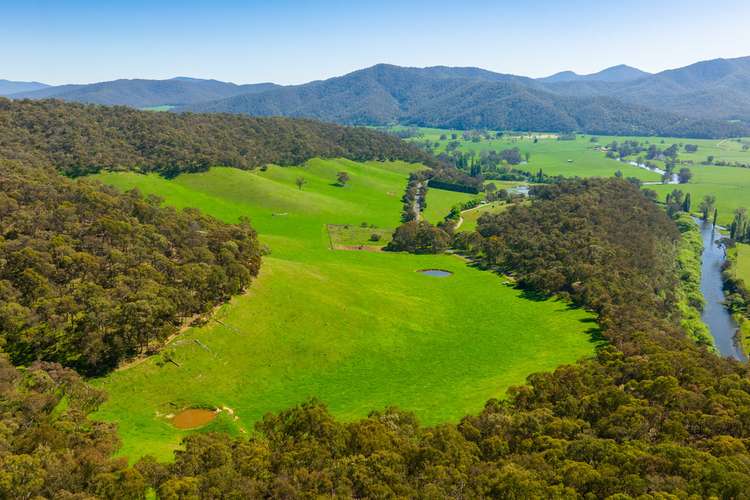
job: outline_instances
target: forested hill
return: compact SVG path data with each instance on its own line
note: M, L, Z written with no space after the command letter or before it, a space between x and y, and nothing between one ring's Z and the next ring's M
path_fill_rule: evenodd
M246 169L268 164L292 165L301 163L313 157L342 157L354 160L397 159L434 165L435 159L415 146L383 133L363 128L351 128L308 120L273 117L261 118L215 114L181 114L145 112L125 107L108 107L50 100L34 101L29 100L13 101L0 98L0 159L19 160L28 164L52 165L65 174L75 176L95 172L102 169L156 171L166 175L175 175L181 172L205 170L211 166L222 165Z
M179 111L224 112L264 116L273 115L309 117L337 123L364 125L385 125L395 123L446 128L483 128L513 130L579 131L600 134L660 135L705 138L747 135L750 130L745 124L685 117L667 110L659 110L619 99L617 93L567 95L553 91L551 85L527 78L494 73L473 68L406 68L389 65L378 65L339 77L297 86L281 87L272 90L177 108ZM586 81L575 85L588 85Z
M213 80L179 77L166 80L124 79L88 84L77 84L20 89L10 95L15 99L44 99L53 98L70 101L109 105L125 105L138 108L154 106L187 104L219 99L241 94L246 94L268 90L278 86L271 83L241 85Z

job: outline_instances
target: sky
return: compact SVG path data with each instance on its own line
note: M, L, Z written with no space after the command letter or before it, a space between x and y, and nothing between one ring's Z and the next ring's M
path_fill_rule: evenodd
M541 77L566 69L586 74L620 63L655 72L713 58L750 56L750 0L671 0L567 1L401 0L314 0L302 1L280 0L162 0L0 0L0 78L53 84L97 82L121 78L165 78L187 76L243 83L270 82L293 84L336 76L379 63L421 67L434 65L475 66L499 72Z

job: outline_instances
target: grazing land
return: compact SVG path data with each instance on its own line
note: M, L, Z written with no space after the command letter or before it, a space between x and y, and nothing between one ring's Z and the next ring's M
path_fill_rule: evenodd
M750 287L750 244L737 244L736 247L737 248L736 275L745 282L746 287Z
M504 202L497 201L486 204L462 212L461 216L463 220L459 230L464 231L474 231L477 226L477 222L480 216L486 213L498 213L506 210L510 205Z
M205 173L183 174L170 181L154 174L110 173L97 175L101 181L125 189L136 188L162 197L175 207L195 207L228 222L247 216L270 251L249 291L219 309L211 321L183 332L160 354L94 382L110 396L94 418L117 423L123 444L120 454L133 460L147 453L167 461L188 431L177 429L168 417L190 407L222 410L203 430L225 430L235 434L252 432L252 425L267 412L282 410L314 396L325 402L334 414L346 420L365 416L372 410L394 405L414 412L425 425L455 420L481 409L488 398L501 397L509 386L522 383L529 373L554 368L592 354L595 344L591 334L596 325L592 315L558 300L536 300L505 284L500 276L473 268L456 256L330 250L329 224L389 228L398 226L407 175L418 167L405 163L357 163L346 160L312 160L302 167L269 167L266 171L214 168ZM444 269L454 274L447 278L436 278L415 272L422 269ZM338 171L347 171L351 180L342 188L334 182ZM300 190L295 180L305 178Z
M571 177L611 177L617 170L621 170L626 177L636 177L644 181L658 181L660 177L652 172L610 159L595 149L596 144L590 142L590 136L579 136L574 140L559 140L557 135L544 133L534 134L507 134L489 139L482 138L479 142L464 139L462 135L465 131L422 128L419 131L422 135L408 139L419 144L427 140L440 145L433 151L437 154L445 151L455 134L459 152L474 152L478 155L485 151L500 151L517 147L522 155L528 152L530 156L530 162L520 164L515 168L536 172L541 168L547 175L561 175ZM445 139L440 139L445 134Z
M418 134L407 139L417 144L432 143L435 154L446 152L451 142L455 142L457 151L473 152L480 156L484 152L518 148L522 157L529 152L529 163L523 162L513 168L534 172L540 170L549 175L560 175L568 177L610 177L620 170L624 177L634 177L648 183L659 182L661 178L659 174L608 158L603 151L596 149L612 142L636 141L648 145L653 144L662 149L674 144L679 145L679 160L678 169L686 165L694 174L689 183L680 185L648 185L658 192L662 201L668 193L675 189L691 194L694 210L705 195L715 195L720 224L730 224L734 209L741 207L750 208L750 168L701 164L710 156L713 162L724 162L750 165L750 138L716 140L661 137L639 137L578 135L574 140L561 140L557 134L543 133L505 133L498 137L496 132L489 132L473 140L463 135L466 131L419 128L409 130ZM429 205L431 196L428 192L428 210L426 218L434 223L438 219L436 211L443 211L447 202L448 195L434 195L436 207L432 210ZM690 153L683 148L687 144L698 146L696 151ZM658 167L664 168L664 161L652 160ZM395 127L394 131L405 131L406 127Z
M668 193L675 189L679 189L685 193L690 193L693 204L693 211L696 211L701 199L708 194L716 197L716 206L718 210L718 222L723 225L731 223L734 210L740 207L750 208L750 168L727 167L695 165L690 168L694 176L688 184L674 185L660 185L648 186L659 193L659 198L663 201Z
M454 206L474 200L483 198L483 194L474 194L457 192L432 188L429 187L426 198L427 205L421 216L429 222L436 224L443 220L450 212Z

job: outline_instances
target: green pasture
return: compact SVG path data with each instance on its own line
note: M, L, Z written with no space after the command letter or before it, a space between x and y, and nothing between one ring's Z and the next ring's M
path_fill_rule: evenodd
M736 244L736 259L735 272L737 276L742 279L747 287L750 287L750 244Z
M224 430L238 435L252 432L254 423L267 412L277 411L313 397L321 398L340 419L355 419L392 404L414 412L424 424L455 421L468 413L477 413L488 398L503 396L509 386L523 383L527 375L593 354L596 323L592 315L558 300L537 300L505 284L503 277L471 267L453 255L423 255L330 249L329 224L389 228L398 226L407 175L417 167L403 163L357 163L345 160L313 160L300 167L269 167L266 171L217 168L168 180L155 175L107 173L96 176L102 182L161 196L169 206L196 207L229 223L247 215L269 249L259 276L244 295L233 298L205 325L188 329L166 348L172 363L158 355L92 382L110 395L93 418L117 423L123 444L120 454L133 460L148 453L167 461L188 431L179 431L169 423L167 416L189 406L225 408L217 419L202 430ZM416 272L428 268L446 269L454 275L438 279ZM344 188L335 185L336 173L345 170L352 179ZM307 180L300 191L294 182L299 176Z
M451 191L433 188L429 188L427 192L426 201L427 205L425 209L422 213L422 217L426 220L434 224L441 222L451 211L454 206L474 200L483 198L483 194L474 194Z
M667 193L675 189L691 194L692 206L692 211L697 212L701 200L707 195L714 195L719 213L718 222L724 226L732 222L734 209L741 207L750 208L750 168L724 167L696 165L690 168L694 176L688 184L672 185L655 185L646 187L653 189L659 193L659 200L664 201Z
M561 175L571 177L611 177L619 169L625 177L636 177L644 181L658 181L660 176L652 172L621 162L607 158L602 152L596 150L597 143L590 142L590 136L579 136L576 140L566 141L558 140L556 134L540 133L529 133L514 135L506 134L499 138L494 137L489 140L483 138L478 142L462 139L463 131L432 129L421 129L423 136L408 139L415 142L430 141L441 145L435 152L442 152L452 140L451 135L456 134L460 143L459 150L467 152L472 151L479 154L483 151L499 151L516 147L523 153L530 153L529 163L522 163L514 168L535 172L541 169L549 175ZM448 137L444 140L439 139L444 133Z
M463 221L459 229L461 231L475 231L479 217L486 213L497 213L505 211L510 205L504 202L498 201L479 206L462 212L461 215Z

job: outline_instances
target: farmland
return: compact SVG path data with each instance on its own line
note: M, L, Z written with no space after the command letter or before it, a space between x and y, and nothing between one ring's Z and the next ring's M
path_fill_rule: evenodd
M413 412L426 424L457 421L463 415L480 410L487 399L502 396L509 386L522 383L528 374L592 355L595 344L591 334L595 325L593 315L556 300L531 300L496 275L469 266L457 256L408 254L331 249L330 224L342 229L336 235L340 242L363 243L367 235L380 231L383 236L398 225L407 175L417 167L404 163L357 163L345 160L312 160L300 167L274 167L250 172L221 167L172 179L132 173L98 174L99 180L123 189L135 188L162 197L169 206L198 208L229 223L247 215L270 253L264 258L261 274L245 294L234 298L203 325L190 328L171 342L163 353L94 381L110 395L94 418L117 423L123 444L120 454L133 460L149 452L166 461L188 431L175 428L168 417L188 407L220 409L219 415L202 430L225 430L236 435L252 432L253 424L268 411L277 411L315 396L325 402L334 414L348 421L393 404ZM454 273L448 278L435 278L414 271L439 268ZM351 181L343 188L334 182L338 171L348 171Z
M540 170L549 175L561 175L567 177L609 177L619 170L626 177L634 177L648 183L660 182L660 175L608 157L596 148L613 142L636 141L649 145L653 144L662 149L674 144L680 145L679 160L692 171L693 177L688 184L676 185L648 185L655 190L663 202L666 194L675 189L691 194L694 210L706 194L716 196L720 224L731 223L733 211L739 207L750 208L747 193L750 189L750 168L701 164L710 156L713 162L750 164L750 143L750 139L734 139L714 140L659 137L644 137L596 136L593 143L591 135L579 135L573 140L560 140L556 134L540 133L506 133L498 137L494 131L477 139L463 138L464 131L421 128L415 130L420 134L407 139L417 143L429 142L438 146L433 149L436 154L445 152L451 142L455 142L456 150L480 155L484 152L518 148L522 155L529 154L529 162L519 164L515 168L532 172ZM436 211L443 211L451 195L428 194L428 210L426 218L435 223ZM684 148L685 143L697 146L696 152L687 152ZM429 203L431 195L435 200L435 208L430 208ZM654 160L656 166L663 167L665 162Z

